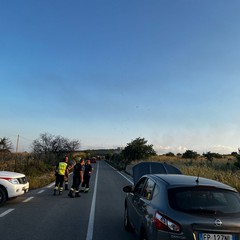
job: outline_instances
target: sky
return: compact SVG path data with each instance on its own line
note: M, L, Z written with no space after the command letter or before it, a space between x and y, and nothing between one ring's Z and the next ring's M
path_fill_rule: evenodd
M158 154L172 153L183 153L188 149L201 153L211 152L226 154L237 151L240 144L240 114L238 110L240 94L240 0L79 0L1 0L0 8L0 137L8 137L16 148L19 135L18 151L30 151L32 141L39 138L44 133L80 141L80 150L124 147L138 137L146 139Z

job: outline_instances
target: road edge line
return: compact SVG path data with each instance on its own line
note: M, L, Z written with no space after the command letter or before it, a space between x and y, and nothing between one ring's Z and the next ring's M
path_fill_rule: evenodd
M92 204L91 205L90 216L89 220L87 233L86 240L92 240L93 236L94 224L95 208L96 202L97 183L98 183L98 174L99 164L97 164L97 169L96 173L95 184L94 188Z

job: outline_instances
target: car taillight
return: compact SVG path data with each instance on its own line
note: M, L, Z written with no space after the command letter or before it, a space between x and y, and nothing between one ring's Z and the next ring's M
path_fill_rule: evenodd
M168 218L162 214L158 212L156 212L155 215L154 219L156 228L159 230L165 231L176 232L181 232L181 228L180 225Z

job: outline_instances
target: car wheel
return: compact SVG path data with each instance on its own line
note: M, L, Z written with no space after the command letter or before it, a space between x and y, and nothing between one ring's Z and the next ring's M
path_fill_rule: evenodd
M127 206L126 208L125 206L124 217L124 226L126 231L131 232L133 231L133 229L129 221L128 212Z
M5 191L3 190L5 189L0 188L0 206L3 206L5 203L7 199L7 195Z

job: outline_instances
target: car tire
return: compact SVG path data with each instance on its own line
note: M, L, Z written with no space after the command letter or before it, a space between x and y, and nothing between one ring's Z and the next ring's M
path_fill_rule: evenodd
M124 217L124 226L126 231L131 232L133 231L133 229L129 221L128 212L127 206L126 208L125 206Z
M7 194L4 189L3 190L0 186L0 207L4 205L7 199Z

